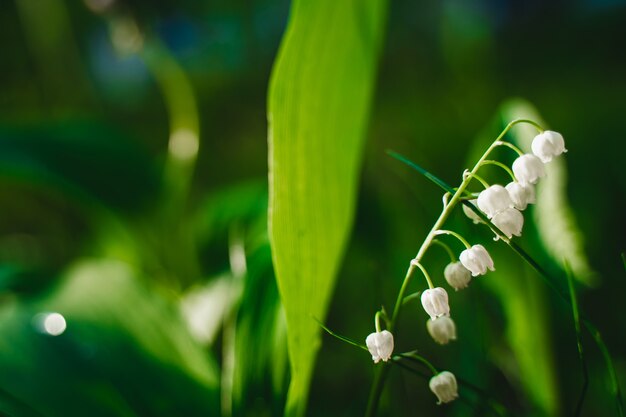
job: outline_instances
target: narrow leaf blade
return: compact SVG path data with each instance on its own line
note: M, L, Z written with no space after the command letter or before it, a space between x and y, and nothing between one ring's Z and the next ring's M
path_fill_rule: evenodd
M385 18L386 0L310 1L295 0L292 6L290 21L273 72L269 94L268 118L269 122L270 208L269 223L274 265L279 289L286 315L291 378L285 415L303 416L316 353L321 343L319 327L312 317L324 319L353 218L358 176L369 107L373 88L376 64Z

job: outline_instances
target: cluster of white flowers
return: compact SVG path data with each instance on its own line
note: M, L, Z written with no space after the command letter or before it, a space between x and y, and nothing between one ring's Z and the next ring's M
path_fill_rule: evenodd
M533 139L531 147L533 153L520 155L512 164L512 173L516 180L504 186L496 184L489 186L478 195L477 199L468 201L485 214L488 219L510 239L514 236L521 236L524 220L521 212L536 201L534 185L545 175L545 163L549 162L555 157L567 151L561 134L551 131L544 131ZM421 304L429 317L426 327L433 340L442 345L457 339L456 326L450 315L450 308L448 300L448 294L444 288L438 287L433 288L427 275L431 287L421 293ZM457 235L468 247L459 254L459 261L454 261L447 265L444 271L444 277L448 284L457 291L467 287L473 278L494 270L494 262L485 248L479 244L471 246L461 237ZM391 358L394 346L393 334L386 330L378 330L367 337L366 344L374 362L387 361ZM450 402L458 397L456 378L450 371L442 371L432 377L429 383L429 387L439 400L438 404ZM482 218L464 204L463 211L474 223L482 223ZM437 231L441 233L456 234L449 231ZM419 265L416 259L411 262Z
M510 239L514 236L521 236L524 220L521 211L525 210L529 204L534 204L536 201L534 185L546 174L544 164L566 151L562 135L552 131L544 131L534 138L531 147L533 153L520 155L512 164L512 170L515 180L504 187L497 184L490 186L480 193L475 204L492 222L499 229ZM479 222L480 218L468 208L464 207L465 214L475 222Z

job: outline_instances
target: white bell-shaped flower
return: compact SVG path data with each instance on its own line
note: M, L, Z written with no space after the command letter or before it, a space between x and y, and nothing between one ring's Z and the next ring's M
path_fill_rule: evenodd
M391 357L394 346L394 341L392 333L386 330L382 330L384 331L371 333L366 339L366 345L371 355L374 362L377 363L381 360L388 361Z
M497 184L489 187L480 193L477 199L478 208L486 214L490 219L499 212L508 208L513 207L513 203L507 191L503 186Z
M563 136L560 133L552 131L544 131L535 137L532 142L531 148L533 153L544 163L550 162L555 157L567 151L565 148Z
M456 378L450 371L444 371L430 378L429 387L433 393L438 397L438 404L451 402L458 397L458 390Z
M462 204L462 208L463 212L468 218L472 220L474 224L477 224L482 222L482 220L477 214L464 204ZM467 203L474 205L472 206L478 207L477 204L477 200L475 199L471 200Z
M479 244L477 244L468 249L464 250L460 255L459 258L464 267L471 271L473 277L483 275L489 270L493 271L495 270L493 261L489 254L483 246Z
M530 185L531 184L523 185L517 182L512 182L507 184L505 188L508 191L515 208L519 210L525 210L529 204L534 204L536 201L534 186Z
M449 285L458 291L460 289L466 288L471 280L471 272L466 268L459 262L453 262L448 264L444 270L444 276Z
M430 318L427 322L427 329L432 338L438 343L442 345L446 344L452 340L456 340L456 327L454 322L449 316L445 315L434 319Z
M445 289L440 287L428 289L423 292L421 296L421 302L424 309L429 315L433 319L443 315L449 315L450 311L448 300L448 295Z
M513 163L512 170L518 182L523 185L536 184L541 177L545 176L545 168L543 163L537 156L530 154L524 154L516 159Z
M513 235L517 236L521 236L521 232L523 227L524 220L523 216L520 211L519 211L514 208L510 208L503 211L497 214L493 217L492 221L495 226L499 229L510 239ZM496 236L496 241L498 238Z

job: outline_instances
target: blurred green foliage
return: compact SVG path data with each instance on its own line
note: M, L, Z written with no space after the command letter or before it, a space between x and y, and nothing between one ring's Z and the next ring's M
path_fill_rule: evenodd
M267 137L266 104L270 72L289 16L288 0L232 2L93 0L80 2L14 0L4 3L0 17L0 416L282 415L290 376L287 358L285 321L273 272L267 228ZM626 191L624 107L626 62L623 47L626 4L622 1L539 2L447 1L402 1L390 3L364 152L353 228L328 309L328 327L358 341L371 332L374 311L393 302L407 264L440 209L440 190L384 153L388 147L410 157L449 183L456 184L480 138L494 138L508 115L510 99L520 97L533 104L550 127L564 134L569 151L560 163L558 191L578 230L571 266L596 272L592 280L576 271L581 308L597 323L614 358L619 380L626 386L626 325L618 313L626 287L620 254L626 250ZM494 250L497 271L476 281L468 291L450 294L460 338L454 345L439 347L426 335L423 312L415 304L400 318L397 351L419 349L421 354L480 388L484 396L461 386L462 401L439 408L423 379L393 368L381 405L382 415L489 415L486 396L504 405L510 415L569 415L575 407L582 383L571 311L483 227L475 227L456 212L449 226ZM360 415L364 411L374 368L368 355L325 335L312 378L308 416ZM589 337L583 336L591 380L582 415L613 415L615 409L601 356ZM559 277L562 245L554 245L538 205L518 243ZM66 317L67 329L59 337L46 334L37 321L40 314L55 311ZM314 79L348 70L336 56L337 71L316 72L317 56L300 63ZM433 250L425 261L439 283L447 255ZM185 158L171 149L174 138L191 145L199 139L198 151ZM486 177L501 180L496 170Z

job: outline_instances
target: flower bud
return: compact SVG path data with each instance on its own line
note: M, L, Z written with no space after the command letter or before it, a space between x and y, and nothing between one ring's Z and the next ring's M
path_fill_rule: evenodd
M458 397L458 391L456 378L450 371L444 371L430 378L429 387L433 393L438 397L438 404L451 402Z
M533 184L537 183L539 179L545 175L545 168L543 162L537 157L531 154L524 154L516 159L513 163L512 168L514 174L518 182L523 185Z
M481 192L477 199L478 208L485 213L490 219L496 214L501 211L508 208L513 207L513 203L508 193L504 187L496 184L489 187Z
M555 157L567 151L565 148L563 136L560 133L552 131L544 131L535 137L532 142L531 148L533 153L544 163L550 162Z
M484 275L488 269L492 271L495 270L493 261L489 254L483 246L479 244L477 244L468 249L465 250L460 254L459 258L464 267L471 271L472 276Z
M429 315L433 319L443 315L448 315L450 312L448 301L448 295L444 288L439 287L431 289L428 289L423 292L421 297L421 301L424 309Z
M444 276L449 285L453 287L457 291L460 289L466 288L471 280L471 272L466 268L459 262L453 262L448 264L444 270Z
M427 322L427 329L432 338L438 343L443 345L447 343L452 340L456 340L456 327L454 322L449 316L445 315L434 319L430 318Z
M477 214L464 204L462 204L462 209L464 213L468 218L472 220L474 224L477 224L482 222L482 220ZM473 206L477 207L477 200L475 199L469 201L469 204L473 205Z
M505 188L508 191L515 208L519 210L523 210L526 209L528 204L533 204L536 202L535 191L533 186L529 184L523 185L517 182L512 182L507 184Z
M394 346L393 334L386 330L382 330L384 331L371 333L366 339L366 344L369 351L372 356L372 360L377 364L380 360L387 361L391 358Z
M519 211L514 208L509 208L497 214L492 220L493 224L499 229L510 239L513 235L517 236L521 236L521 233L524 221L523 215ZM496 241L498 238L496 236Z

